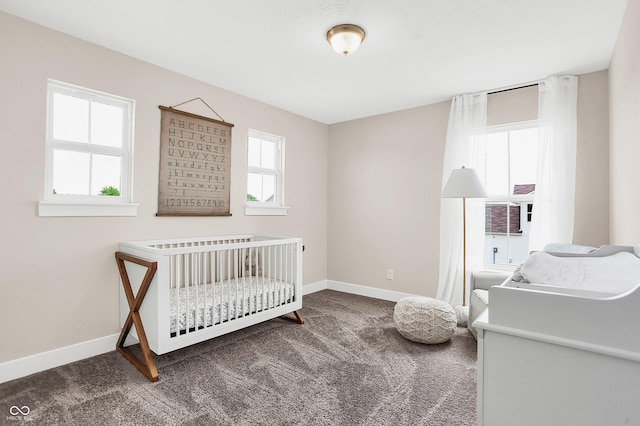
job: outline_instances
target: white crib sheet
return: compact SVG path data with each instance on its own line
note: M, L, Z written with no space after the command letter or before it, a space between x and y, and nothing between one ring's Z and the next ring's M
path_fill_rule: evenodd
M170 290L170 333L173 335L190 329L206 327L222 322L236 318L236 306L240 305L237 314L237 318L253 313L278 306L291 301L294 289L293 284L264 277L246 277L218 283L195 286Z

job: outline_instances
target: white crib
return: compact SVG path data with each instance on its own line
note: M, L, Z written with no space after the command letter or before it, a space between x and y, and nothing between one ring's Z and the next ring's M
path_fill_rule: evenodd
M150 350L159 355L293 312L299 324L304 322L298 310L302 308L302 238L255 235L228 236L129 242L121 243L116 256L121 278L120 317L124 325L116 348L152 381L158 381L158 374ZM145 362L141 362L127 347L138 342Z

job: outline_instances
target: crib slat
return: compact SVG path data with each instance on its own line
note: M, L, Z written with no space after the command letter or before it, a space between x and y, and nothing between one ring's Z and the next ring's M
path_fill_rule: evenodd
M203 296L202 321L202 325L204 329L208 327L207 305L208 307L207 290L208 285L207 274L207 250L201 253L202 258L201 271L201 278L203 286Z
M212 326L214 322L214 311L213 313L214 306L212 301L214 296L214 288L213 286L214 280L211 273L212 271L212 252L207 250L206 255L206 284L213 284L209 287L210 293L207 299L208 303L211 299L210 306L206 308L210 318L210 323L209 321L208 326Z
M233 256L233 249L226 249L225 252L226 259L225 262L225 270L226 284L228 291L228 298L231 298L233 301L233 288L231 284L233 272L232 268ZM232 320L232 312L231 307L229 304L227 307L227 318Z
M230 277L231 263L230 265L231 257L230 250L226 250L226 256L227 260L226 265L227 263L227 269L225 272L226 280L226 284L228 289L227 296L227 321L231 320L231 288Z
M250 291L247 295L247 290L246 267L246 248L243 248L241 258L242 266L240 271L242 279L243 285L242 289L243 293L243 316L249 315L250 309ZM246 302L246 307L245 305Z
M189 275L187 283L188 287L187 295L189 294L190 299L187 305L187 312L191 321L190 327L188 327L188 333L191 333L197 326L196 316L197 314L197 284L195 280L195 261L196 253L190 253L188 261L189 261ZM193 311L193 317L191 314Z
M189 272L191 263L190 260L191 254L186 252L184 261L185 265L183 269L184 274L185 302L185 333L189 332L190 325L189 321L190 317L189 312L190 301L189 286Z
M265 253L263 261L263 275L262 277L263 281L263 285L265 289L265 304L266 302L265 310L272 309L271 295L272 291L271 289L270 274L271 272L269 260L271 246L262 248L263 253Z
M285 282L288 283L292 282L292 280L293 274L289 274L289 261L292 256L293 256L294 252L294 245L290 244L288 245L287 246L287 252L284 260L285 262L285 276ZM291 302L293 302L293 289L290 293L289 297ZM285 296L285 302L287 299L285 294ZM293 267L293 262L291 262L291 263Z
M196 259L196 306L196 328L199 328L204 322L204 307L201 313L200 308L201 300L203 296L200 294L201 290L202 283L201 278L201 266L202 252L195 253ZM206 299L201 301L205 302Z
M169 258L169 297L171 301L172 296L175 303L179 303L177 295L175 290L176 288L176 281L175 270L176 272L175 256L171 255ZM171 318L169 318L169 326L170 338L172 333L171 324ZM177 324L177 316L174 320L175 320Z
M257 263L261 264L261 268L257 268L256 272L256 276L259 276L260 273L262 273L261 280L260 279L262 289L261 294L261 302L262 300L261 309L262 311L266 310L265 301L266 292L265 291L264 268L264 247L256 248L258 254Z
M288 253L289 245L280 245L280 254L279 258L280 264L279 289L279 300L280 304L286 304L286 287L284 286L288 281L287 267Z
M258 300L257 289L253 275L253 270L254 266L253 258L254 248L247 248L248 254L248 268L245 273L249 284L250 294L250 302L253 301L255 305L253 308L249 305L249 314L252 314L258 310Z
M239 276L239 267L240 249L234 249L234 261L233 266L234 280L236 299L236 309L235 318L237 319L243 315L240 314L241 310L241 302L242 300L240 295Z
M283 283L280 296L282 305L288 303L287 294L288 289L287 285L290 281L289 271L288 267L288 263L290 254L290 250L291 246L287 244L282 247L284 252L281 256L280 261L282 265L282 274L281 279Z
M235 311L235 319L238 319L241 307L242 299L240 299L238 283L238 263L239 249L234 249L234 263L233 268L235 283L235 292L236 296Z
M174 256L176 259L176 305L175 309L176 315L176 319L175 332L176 336L180 334L180 323L181 315L180 311L181 301L181 297L180 290L182 282L182 275L181 262L182 256Z
M187 317L187 322L186 333L190 333L190 331L194 325L191 319L191 314L193 302L193 297L192 293L193 285L192 279L193 265L193 253L187 253L185 261L187 265L185 269L185 281L186 304L185 308ZM191 242L189 246L193 245ZM194 314L195 317L195 311Z
M221 285L219 285L219 301L217 306L219 307L219 314L218 319L219 323L222 323L223 315L223 303L224 287ZM220 273L220 251L216 251L216 283L219 283L221 278Z

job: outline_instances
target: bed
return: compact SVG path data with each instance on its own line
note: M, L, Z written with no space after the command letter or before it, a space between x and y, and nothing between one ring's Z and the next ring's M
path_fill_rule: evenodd
M299 323L304 322L299 311L302 307L302 242L301 238L246 234L242 235L128 242L121 243L116 257L121 279L120 316L123 326L116 349L152 381L158 381L158 374L151 352L160 355L271 319L289 314ZM140 360L129 347L138 343L144 360Z
M640 408L637 389L640 382L640 261L637 248L628 246L604 246L594 252L581 254L547 254L533 260L528 271L523 264L524 276L516 275L501 285L490 287L490 305L473 324L478 331L478 425L564 425L568 424L595 425L640 424ZM532 282L526 277L536 277L544 282ZM545 260L545 256L553 256L552 261Z

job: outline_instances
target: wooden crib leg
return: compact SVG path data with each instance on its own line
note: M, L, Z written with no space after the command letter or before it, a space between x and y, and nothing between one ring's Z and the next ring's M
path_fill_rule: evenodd
M298 323L300 324L304 324L304 319L299 311L297 311L297 310L293 312L295 316Z
M152 382L158 381L158 372L153 358L139 313L139 310L157 269L157 262L152 262L121 252L116 252L115 256L123 286L127 299L130 310L117 342L116 349ZM134 297L129 278L124 261L127 261L138 264L147 268L146 272L139 289L138 294ZM141 350L145 362L140 361L133 352L124 346L125 341L133 325L135 325Z
M295 310L297 311L293 311L293 313L295 317L295 319L287 316L282 316L282 318L291 320L296 322L299 324L304 324L304 320L300 312L301 311Z

